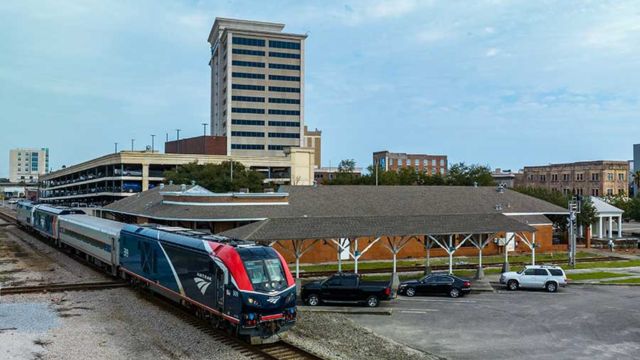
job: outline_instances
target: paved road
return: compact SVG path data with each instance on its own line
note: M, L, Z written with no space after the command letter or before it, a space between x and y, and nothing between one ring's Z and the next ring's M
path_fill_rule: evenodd
M452 359L568 359L583 358L612 359L637 359L640 352L640 287L592 286L572 286L554 294L538 291L527 291L472 294L461 299L451 299L443 297L398 298L395 303L390 305L394 310L392 317L374 315L353 315L354 320L377 333L409 346Z
M640 232L640 223L636 222L632 222L628 223L623 222L623 232Z

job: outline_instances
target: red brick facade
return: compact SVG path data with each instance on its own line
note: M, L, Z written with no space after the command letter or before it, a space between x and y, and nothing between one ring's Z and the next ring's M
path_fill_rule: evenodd
M200 137L195 137L165 142L165 153L195 154L218 155L227 155L227 138L222 136L198 136Z
M301 257L301 263L314 263L335 262L337 258L336 245L329 241L320 240L312 248ZM552 225L533 226L537 228L536 236L537 252L566 251L566 245L552 245ZM426 257L426 252L424 244L424 237L420 236L417 240L411 240L398 254L397 259L421 259ZM384 245L388 238L383 237L359 258L362 260L392 260L392 254ZM289 263L295 262L290 241L279 241L272 246L281 253ZM467 242L455 252L454 256L478 256L478 250L469 242ZM502 247L490 241L483 251L483 255L494 255L502 253ZM515 252L530 253L531 251L525 243L516 238ZM430 253L432 257L448 256L446 252L434 243ZM358 238L358 250L363 251L369 244L372 238ZM313 240L304 240L304 248L310 245ZM531 241L532 233L525 233L526 237ZM458 238L456 244L463 239ZM355 250L352 243L351 251Z

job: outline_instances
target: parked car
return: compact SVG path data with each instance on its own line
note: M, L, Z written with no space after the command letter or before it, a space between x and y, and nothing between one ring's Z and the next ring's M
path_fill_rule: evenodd
M471 290L471 283L469 280L445 273L432 273L418 280L412 280L403 282L399 285L398 294L405 295L411 297L418 295L441 294L445 294L453 298L459 297L469 293Z
M370 307L374 307L378 306L380 301L389 300L391 297L391 287L389 282L363 281L359 274L349 273L338 273L322 281L316 281L303 285L301 291L301 297L305 303L311 306L316 306L323 302L330 303L363 303Z
M549 292L556 292L559 287L563 287L567 285L567 280L566 275L563 269L557 266L541 265L528 265L518 272L506 272L501 274L500 281L501 284L505 284L508 290L516 290L520 288L545 289Z

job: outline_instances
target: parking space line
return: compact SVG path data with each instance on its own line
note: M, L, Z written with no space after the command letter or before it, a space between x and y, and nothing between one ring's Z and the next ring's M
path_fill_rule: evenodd
M397 312L409 314L427 314L432 312L436 312L439 310L434 310L429 309L425 310L403 310L397 311Z
M400 297L396 299L401 301L420 302L437 302L458 303L475 303L478 301L474 300L463 300L443 299L414 299L400 298Z

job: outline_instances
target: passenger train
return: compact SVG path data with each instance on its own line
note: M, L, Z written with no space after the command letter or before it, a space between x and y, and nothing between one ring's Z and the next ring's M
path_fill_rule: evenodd
M296 295L295 282L283 257L271 247L249 243L178 227L131 225L87 215L82 210L21 202L17 206L17 221L22 228L39 233L60 248L83 255L87 260L112 275L149 288L176 302L193 309L216 325L229 329L239 336L250 338L252 342L278 340L275 336L291 328L296 320Z

